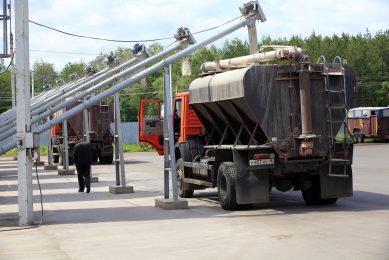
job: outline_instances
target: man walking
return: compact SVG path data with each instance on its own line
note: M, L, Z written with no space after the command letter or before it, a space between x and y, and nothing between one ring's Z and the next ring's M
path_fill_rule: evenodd
M78 192L84 192L85 187L86 187L86 192L90 194L90 182L91 166L92 162L91 147L90 143L86 142L83 142L76 144L74 148L74 160L76 167L76 168L78 175L79 188Z

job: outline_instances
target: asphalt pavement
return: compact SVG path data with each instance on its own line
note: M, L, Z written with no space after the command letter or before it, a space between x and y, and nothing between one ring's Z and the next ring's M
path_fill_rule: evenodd
M218 203L216 189L211 189L195 192L194 198L189 199L189 209L168 211L154 207L154 200L163 196L163 158L155 153L125 153L125 164L127 184L134 187L135 193L114 195L108 192L109 185L115 185L115 165L94 165L92 169L93 175L99 177L100 183L92 183L92 190L90 194L78 192L77 176L59 176L56 171L44 171L42 166L38 167L43 196L44 216L42 226L33 229L5 232L1 231L18 226L17 170L15 161L10 158L0 157L0 164L0 259L316 259L389 259L389 144L361 144L355 146L353 167L354 181L354 197L339 199L336 205L306 206L300 192L288 192L284 193L272 190L269 204L257 205L252 209L239 211L223 211ZM37 224L40 220L40 199L38 187L34 178L34 219Z

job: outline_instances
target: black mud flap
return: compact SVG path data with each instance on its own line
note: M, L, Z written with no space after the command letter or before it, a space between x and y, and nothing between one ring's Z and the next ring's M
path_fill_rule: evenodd
M236 200L238 204L246 204L265 203L269 202L269 169L258 169L258 167L248 167L248 156L247 151L235 151L233 152L234 162L237 172L236 195Z
M336 165L332 167L331 173L328 172L328 166L321 169L320 179L321 197L323 199L332 198L349 197L353 196L353 191L352 170L351 165L346 165L345 169L343 165Z
M265 203L269 202L269 174L267 170L255 171L250 170L240 173L239 171L237 175L236 198L238 204L248 204L261 203Z

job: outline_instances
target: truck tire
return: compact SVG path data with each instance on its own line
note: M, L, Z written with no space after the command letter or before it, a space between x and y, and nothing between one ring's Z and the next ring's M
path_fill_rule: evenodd
M99 156L100 164L112 164L113 160L113 157L111 156L101 156L103 155Z
M96 153L92 152L92 162L95 163L98 161L98 155Z
M185 188L184 181L185 173L182 158L179 158L176 163L176 171L178 190L178 195L182 198L192 198L193 196L194 190L190 190Z
M70 156L69 155L68 160L69 165L73 165L74 163L74 157Z
M337 198L333 198L323 199L321 198L320 177L320 175L314 175L309 178L310 182L311 180L311 184L310 188L306 189L301 189L302 195L304 200L307 205L328 204L334 204L337 200Z
M56 163L56 165L59 161L59 155L53 155L53 163Z
M235 210L239 207L236 201L236 181L237 175L235 165L231 162L222 162L218 170L217 182L217 186L219 201L221 205L224 210Z
M112 164L113 160L113 156L104 156L105 158L105 164Z

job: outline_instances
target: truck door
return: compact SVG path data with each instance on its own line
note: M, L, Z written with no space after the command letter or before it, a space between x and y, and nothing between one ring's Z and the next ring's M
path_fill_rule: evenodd
M174 135L175 143L181 139L183 138L180 138L182 133L181 132L182 110L182 98L178 98L178 97L174 99L174 109L173 113L174 117L173 119L174 131Z
M163 155L163 100L140 100L139 113L139 141L146 142L150 144L155 148L159 155Z

